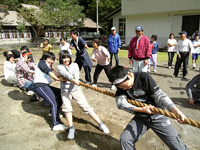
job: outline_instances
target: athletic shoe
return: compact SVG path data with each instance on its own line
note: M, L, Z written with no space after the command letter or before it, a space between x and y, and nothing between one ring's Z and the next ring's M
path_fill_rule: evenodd
M150 72L150 69L146 70L149 72Z
M167 68L171 69L173 67L170 66Z
M92 84L92 87L97 87L97 84Z
M70 127L69 129L68 138L70 140L74 139L76 132L74 127Z
M110 133L109 129L104 125L106 124L100 123L99 128L101 130L105 133L108 133L106 134Z
M116 88L115 84L114 86L113 84L111 87L111 90L115 90Z
M158 72L155 70L154 68L154 72Z
M183 79L187 79L187 77L185 76L183 76Z
M90 85L92 83L90 82L86 82L86 84Z
M58 125L53 126L52 130L55 131L63 131L69 128L67 127L62 124L58 124Z
M34 92L32 91L28 91L24 93L27 93L25 94L30 96L34 94Z

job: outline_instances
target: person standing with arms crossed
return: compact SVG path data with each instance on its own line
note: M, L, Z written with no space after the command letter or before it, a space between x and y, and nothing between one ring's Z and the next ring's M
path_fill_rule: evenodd
M90 73L92 68L92 63L88 54L86 50L87 48L88 50L88 47L86 43L82 38L78 36L78 32L75 30L74 30L70 32L70 34L72 38L70 45L70 49L74 49L75 47L76 51L76 56L75 63L77 63L79 67L80 71L82 67L83 66L85 73L85 79L88 85L89 84L91 83L91 77Z
M111 30L112 33L109 35L108 42L108 49L110 53L110 65L112 68L112 61L113 53L116 61L116 66L120 65L119 64L118 53L120 51L121 45L121 41L120 37L116 32L116 28L114 27L112 27Z
M136 37L133 37L131 41L130 40L129 48L128 52L129 64L132 65L132 73L141 71L143 72L147 72L148 66L148 59L150 59L152 54L151 49L151 45L149 40L148 37L144 36L143 34L143 30L144 30L143 26L138 25L135 29L136 35Z
M175 65L174 73L174 77L177 77L182 63L183 63L183 79L186 79L186 76L188 72L187 70L187 66L189 57L189 53L192 51L193 51L194 48L192 43L191 40L190 40L186 38L187 34L187 32L185 31L183 31L179 33L180 37L180 40L178 41L177 48L177 59Z

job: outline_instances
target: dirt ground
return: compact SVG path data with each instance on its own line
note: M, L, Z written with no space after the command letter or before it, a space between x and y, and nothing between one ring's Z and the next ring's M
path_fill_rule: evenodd
M62 132L55 132L51 131L51 117L48 117L49 107L43 107L42 102L30 102L30 97L25 95L19 88L10 86L4 79L3 74L3 66L0 64L0 71L1 69L0 78L1 82L0 87L1 94L0 105L0 150L37 150L41 149L46 150L58 150L62 149L71 150L120 150L119 138L121 133L133 116L130 114L117 108L115 103L115 99L97 92L81 87L90 105L92 106L99 117L107 126L111 130L110 134L105 134L100 131L97 124L87 115L83 113L76 103L73 102L74 111L73 112L74 125L76 129L77 134L74 140L68 140L67 137L68 131ZM172 99L179 109L189 118L195 120L200 121L200 113L199 111L200 107L199 103L193 106L188 104L185 90L185 86L190 79L198 73L197 69L193 70L190 62L189 69L188 79L182 79L181 76L177 78L172 78L173 70L167 69L167 62L158 62L157 73L150 73L162 90ZM200 137L200 129L189 125L181 125L172 120L172 123L184 143L192 150L200 150L200 145L199 141ZM136 145L138 150L163 150L168 149L165 145L150 128ZM111 86L104 72L102 72L98 81L98 86L111 92L110 87ZM42 52L33 51L35 62L38 62ZM124 58L120 58L120 64L129 67L128 60ZM0 52L0 63L3 63L5 59ZM80 75L80 79L84 80L84 73L82 69ZM53 85L59 87L59 82L53 82ZM56 61L54 65L55 70L57 68L58 62ZM93 76L95 65L94 63L91 75ZM62 121L67 125L66 119L62 117Z

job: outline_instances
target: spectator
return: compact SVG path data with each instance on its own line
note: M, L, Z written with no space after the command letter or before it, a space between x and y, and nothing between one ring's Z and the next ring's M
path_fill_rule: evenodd
M135 30L136 34L136 37L133 37L130 42L129 46L128 55L129 60L129 64L132 65L132 72L138 72L140 71L147 72L148 66L148 59L152 58L151 57L152 52L151 51L151 45L149 40L148 37L147 37L143 35L144 29L143 27L139 25L140 26L136 26Z
M192 41L195 40L195 35L200 33L199 32L197 29L192 35L191 39Z
M42 48L42 54L47 53L45 52L50 52L51 48L52 50L54 46L53 47L50 43L49 45L49 40L48 39L44 39L43 43L40 44L40 48Z
M192 52L192 57L193 69L197 68L196 67L196 61L198 60L198 56L200 52L200 45L199 34L196 34L194 38L196 39L193 41L194 50Z
M156 71L157 63L157 52L159 49L159 43L157 41L157 35L152 35L151 37L151 41L152 55L148 62L148 72L150 72L150 65L152 60L153 64L154 72L158 72Z
M61 51L63 50L67 50L70 54L72 58L71 48L70 50L70 44L68 43L66 38L61 38L60 40L59 51L57 56L57 60L59 60L59 56Z
M171 69L172 68L172 64L175 52L176 52L176 48L177 42L175 38L174 40L174 35L172 32L169 36L169 38L167 42L168 46L168 68Z
M8 54L12 54L13 55L15 60L20 57L20 51L16 50L11 50L7 51L3 51L5 52L3 53L6 58Z
M118 108L126 111L135 115L132 119L128 124L124 130L120 137L120 141L122 150L135 150L135 144L144 134L147 130L151 128L163 141L169 148L171 150L187 150L188 148L182 142L180 138L174 129L169 119L162 115L158 114L154 114L151 110L151 108L156 107L162 109L166 108L169 111L181 117L176 120L180 123L184 123L186 116L179 110L168 96L158 87L156 83L153 79L148 73L144 72L132 73L126 68L121 66L118 66L110 70L109 76L109 80L117 86L117 91L115 95L116 97L116 103ZM148 104L143 107L138 107L127 102L127 99L132 99Z
M9 83L14 84L14 86L17 86L16 70L16 65L15 61L14 56L13 54L8 54L6 58L6 61L4 63L4 74L5 80Z
M180 35L180 40L178 41L177 48L177 58L174 71L174 77L177 77L182 63L183 63L183 79L186 79L186 76L188 72L187 69L187 67L189 55L193 50L194 49L192 43L189 39L186 38L187 34L187 32L183 31L179 33Z
M114 27L112 27L111 30L112 33L109 35L108 40L108 49L110 53L110 65L112 68L112 61L113 55L114 55L116 62L116 66L120 65L119 64L118 53L120 50L121 46L121 42L120 37L116 32L116 28Z
M70 33L70 34L72 38L70 45L70 49L71 49L75 48L76 50L76 57L75 62L78 64L80 71L83 66L85 73L85 79L87 83L87 84L91 84L91 77L90 73L92 68L92 63L89 56L88 55L87 51L85 50L89 48L88 47L86 43L82 38L78 36L78 32L76 30L72 30Z

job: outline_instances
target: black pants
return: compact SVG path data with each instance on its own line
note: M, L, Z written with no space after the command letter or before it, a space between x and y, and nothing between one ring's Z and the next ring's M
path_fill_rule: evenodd
M179 72L179 70L181 66L182 62L183 64L183 76L186 76L188 72L187 73L187 68L188 62L189 52L180 52L181 58L178 58L178 55L177 58L175 66L174 75L177 76Z
M85 74L85 79L87 82L91 82L91 75L90 74L91 70L89 66L84 66L86 65L82 66L84 65L80 62L75 62L78 64L79 68L79 70L81 70L83 66Z
M173 60L175 52L168 52L168 67L171 67L172 65Z
M102 66L97 64L97 66L96 66L93 78L94 79L93 83L96 84L99 76L102 70L104 69L105 72L108 78L108 74L109 72L111 67L110 64L105 66Z

